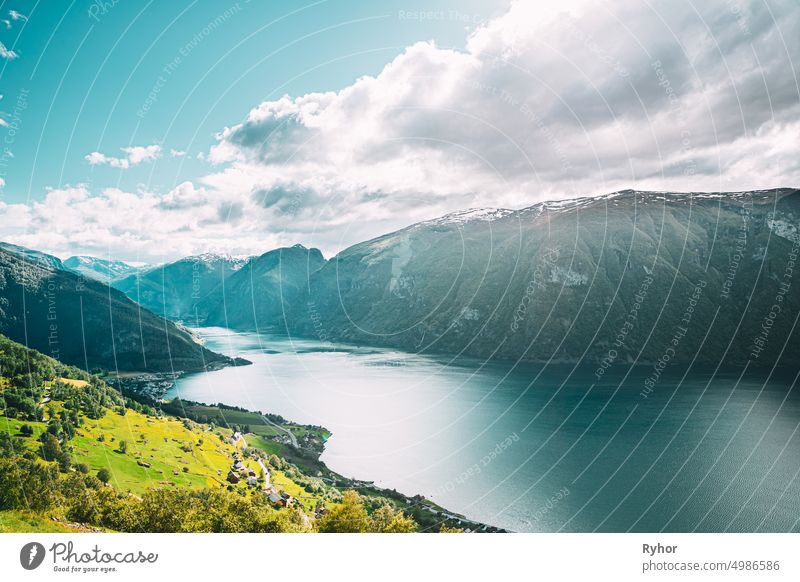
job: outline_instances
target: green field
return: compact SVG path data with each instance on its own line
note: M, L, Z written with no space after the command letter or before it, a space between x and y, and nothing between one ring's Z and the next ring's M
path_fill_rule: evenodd
M101 420L89 420L78 430L72 442L75 463L87 463L94 471L104 467L110 471L112 484L122 490L140 493L148 488L160 485L202 487L227 485L225 478L232 462L233 446L223 441L218 434L195 426L188 430L181 421L173 418L154 418L130 411L123 416L115 412L109 412ZM126 453L119 452L119 441L125 441L127 445ZM151 465L147 467L140 465L140 461ZM251 468L257 469L257 464L250 463Z
M20 428L24 425L28 425L32 427L34 432L30 437L24 439L25 448L32 451L37 451L39 447L38 439L41 434L46 431L46 422L22 421L2 416L0 419L0 430L12 436L21 436Z
M18 510L0 511L0 533L75 533L83 530L79 528L72 528L52 520L44 516L30 512Z
M266 438L285 435L288 430L298 439L302 439L307 436L313 438L326 439L330 435L326 430L288 422L282 423L278 426L265 422L259 413L223 407L211 406L202 404L183 402L180 410L181 414L205 423L213 421L217 425L237 426L241 427L247 425L250 432Z

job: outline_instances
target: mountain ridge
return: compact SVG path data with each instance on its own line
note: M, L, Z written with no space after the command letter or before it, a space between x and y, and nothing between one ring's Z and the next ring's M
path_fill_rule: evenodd
M151 313L129 299L122 293L102 283L65 270L31 262L24 257L0 248L0 332L13 340L70 364L89 370L168 372L195 371L235 364L231 358L210 351L196 342L190 334L171 323Z
M123 292L130 298L151 311L168 319L183 320L196 323L195 313L197 304L207 295L212 292L223 279L242 268L246 262L244 258L209 253L182 258L111 282L111 286Z
M328 340L382 345L406 350L546 362L604 362L646 277L655 272L656 284L647 289L649 313L638 318L636 332L628 333L614 361L658 362L696 282L704 277L712 296L703 293L692 323L699 327L679 342L676 359L681 362L716 362L723 357L730 363L745 365L752 347L734 334L734 329L716 319L719 337L713 337L697 355L704 325L710 325L717 307L726 321L739 321L726 303L750 308L740 327L757 340L758 316L778 291L774 280L782 276L797 236L799 190L788 188L735 193L671 193L624 190L606 196L540 203L515 211L483 211L470 221L464 212L419 223L346 248L311 276L308 306L295 306L286 332L313 337L322 329ZM725 286L738 238L747 239L737 259L731 284ZM793 347L798 342L788 315L778 323ZM773 340L767 361L778 360L780 343ZM797 299L787 298L788 313L797 313ZM728 351L722 339L727 337L733 344ZM722 300L718 294L722 288L729 290ZM770 365L756 357L754 365Z

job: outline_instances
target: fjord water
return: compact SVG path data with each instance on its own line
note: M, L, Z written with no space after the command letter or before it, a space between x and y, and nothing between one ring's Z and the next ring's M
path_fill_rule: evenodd
M210 349L251 360L254 365L185 376L166 396L210 403L218 402L279 414L297 422L322 425L333 432L322 459L336 472L411 494L418 493L472 519L516 531L799 531L800 523L800 400L794 376L705 371L674 371L660 378L651 394L643 396L642 389L653 368L621 366L597 382L593 369L463 361L214 328L198 329Z

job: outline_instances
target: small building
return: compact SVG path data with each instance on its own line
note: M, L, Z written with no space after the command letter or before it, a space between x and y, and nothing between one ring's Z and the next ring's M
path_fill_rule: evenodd
M273 504L277 506L285 506L284 500L283 500L281 496L274 492L273 492L268 495L268 500Z
M227 477L227 481L233 484L237 484L240 480L240 477L235 472L231 471L228 475Z
M258 484L258 480L254 477L256 476L252 476L247 479L247 485L250 487L256 487Z

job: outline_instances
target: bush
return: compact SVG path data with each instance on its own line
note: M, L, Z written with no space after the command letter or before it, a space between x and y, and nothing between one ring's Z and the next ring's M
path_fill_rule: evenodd
M44 465L39 462L19 457L12 457L5 459L0 459L0 509L25 509L38 512L45 511L59 504L61 500L60 492L57 488L58 481L58 472L56 467L52 465Z
M111 475L107 468L102 468L98 470L97 474L97 478L103 483L107 483L110 481Z
M412 518L388 504L384 504L374 512L372 516L368 515L363 498L355 491L349 490L344 492L341 504L331 510L318 521L318 531L325 533L408 533L417 531L417 524Z
M55 461L61 452L61 448L56 436L49 432L41 434L41 444L40 451L43 458L48 461Z
M72 458L70 453L63 449L57 454L55 461L58 463L59 469L62 472L68 472L72 464Z

